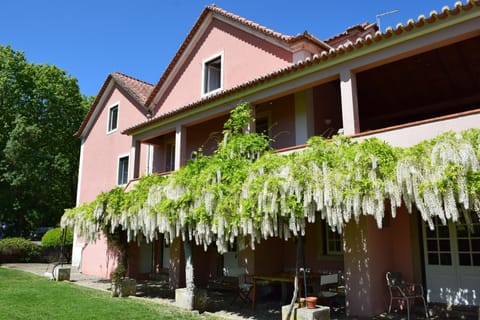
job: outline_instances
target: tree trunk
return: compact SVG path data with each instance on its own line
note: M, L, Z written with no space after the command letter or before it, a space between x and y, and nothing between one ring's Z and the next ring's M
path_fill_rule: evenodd
M187 239L184 243L185 266L186 291L187 295L187 303L189 307L188 309L193 310L194 308L195 292L194 273L191 242Z
M298 276L299 264L301 247L302 239L299 235L296 240L297 241L296 246L296 264L295 271L294 286L294 290L291 302L288 311L286 318L288 320L290 320L293 308L298 294Z

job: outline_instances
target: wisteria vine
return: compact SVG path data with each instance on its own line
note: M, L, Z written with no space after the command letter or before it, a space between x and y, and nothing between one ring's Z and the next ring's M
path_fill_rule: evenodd
M128 241L134 241L140 234L148 241L153 241L161 234L170 242L177 237L192 240L206 248L215 242L219 253L227 252L229 245L239 236L249 239L252 248L263 239L278 237L285 239L305 233L306 224L323 218L333 230L342 231L345 224L352 220L358 221L361 214L372 216L381 229L387 203L393 217L403 203L409 211L416 207L425 221L433 228L433 218L438 217L444 224L449 220L456 221L466 210L480 215L480 129L471 129L458 133L448 132L408 148L396 148L375 138L355 141L339 135L328 141L319 137L310 138L308 147L301 151L283 155L271 151L269 138L263 135L249 132L245 129L252 120L249 103L243 103L233 110L224 130L224 137L214 154L207 156L200 153L184 167L167 177L152 175L144 177L128 193L119 187L99 195L96 200L65 211L61 221L62 226L76 227L77 233L88 241L96 240L100 231L113 233L117 228L128 231ZM468 223L470 215L464 215Z

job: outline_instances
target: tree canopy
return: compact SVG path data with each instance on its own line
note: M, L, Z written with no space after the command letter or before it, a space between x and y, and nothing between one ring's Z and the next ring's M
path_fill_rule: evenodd
M0 221L12 224L14 234L25 234L32 226L49 225L57 225L65 207L72 207L75 203L80 143L73 135L80 125L91 99L81 95L76 79L68 75L62 70L53 65L29 63L22 52L15 51L10 46L0 47Z
M332 229L341 231L346 223L363 215L372 216L381 228L386 211L395 216L397 208L404 204L410 212L415 205L428 225L433 226L433 219L456 221L463 212L480 212L480 129L470 129L460 133L448 132L408 148L396 148L373 137L358 142L339 135L330 141L316 136L309 140L309 146L301 151L283 155L270 150L268 137L243 130L251 120L248 103L243 103L232 111L232 116L225 126L224 137L214 154L207 156L201 154L168 177L151 175L142 178L129 193L118 187L102 194L94 201L66 211L62 219L62 226L76 226L79 234L89 241L96 240L99 231L113 233L117 230L125 230L131 242L141 233L150 242L161 232L169 242L177 237L195 241L199 245L207 246L215 242L219 252L225 252L236 237L247 237L253 249L258 241L271 237L287 238L305 234L305 224L323 218ZM390 210L384 208L389 202ZM464 218L469 221L467 213Z

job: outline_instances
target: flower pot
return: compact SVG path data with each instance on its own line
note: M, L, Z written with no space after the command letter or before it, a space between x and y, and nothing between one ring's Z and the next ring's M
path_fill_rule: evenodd
M307 307L308 309L312 309L316 308L317 301L317 297L309 296L311 297L306 297L306 301Z

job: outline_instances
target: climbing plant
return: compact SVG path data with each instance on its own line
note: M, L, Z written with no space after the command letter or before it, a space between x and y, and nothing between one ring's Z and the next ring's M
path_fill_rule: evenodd
M144 176L129 193L117 188L102 194L94 201L66 211L62 219L62 226L76 226L78 232L88 240L94 240L100 230L112 234L119 228L127 232L129 242L141 234L150 242L162 233L168 242L179 236L184 240L192 240L205 247L215 242L219 252L225 252L237 236L247 236L252 247L263 239L271 237L287 238L305 234L306 223L313 223L319 218L324 219L333 230L341 231L346 223L352 220L357 221L362 214L372 216L380 229L386 210L384 205L389 204L391 214L395 217L396 209L404 203L410 212L415 206L433 229L432 219L437 216L445 223L448 218L455 222L464 211L473 211L480 215L480 129L470 129L460 133L448 132L408 148L397 148L377 139L353 140L343 136L335 136L331 141L316 136L309 140L308 147L301 151L288 154L275 153L271 150L269 137L247 131L252 120L249 103L242 103L234 109L224 127L223 138L213 155L204 155L199 151L196 158L167 177Z

